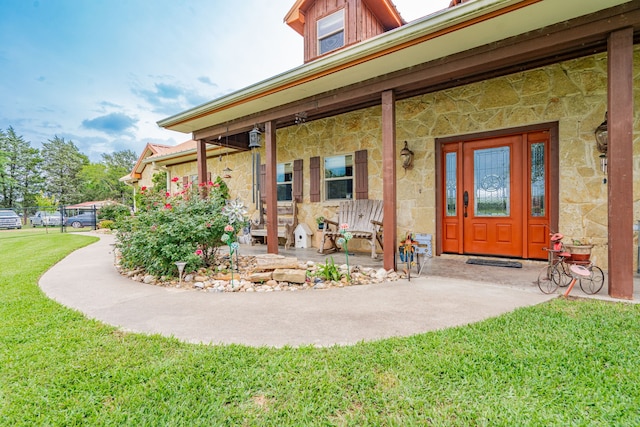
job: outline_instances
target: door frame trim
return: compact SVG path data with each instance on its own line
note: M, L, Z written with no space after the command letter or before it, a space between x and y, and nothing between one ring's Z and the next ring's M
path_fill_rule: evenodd
M553 231L558 231L559 215L559 122L555 121L523 126L454 136L435 138L435 178L436 198L435 202L436 210L436 231L435 252L438 256L442 254L442 237L443 229L442 218L444 214L444 203L442 203L442 185L443 181L441 156L443 145L456 142L466 142L477 140L541 131L549 131L550 142L549 151L549 215L550 225Z

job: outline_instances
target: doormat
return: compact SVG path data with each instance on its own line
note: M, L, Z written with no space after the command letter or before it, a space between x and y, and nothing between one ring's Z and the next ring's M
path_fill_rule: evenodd
M522 264L520 262L510 261L493 260L481 259L470 259L465 262L468 264L491 266L505 267L512 268L522 268Z

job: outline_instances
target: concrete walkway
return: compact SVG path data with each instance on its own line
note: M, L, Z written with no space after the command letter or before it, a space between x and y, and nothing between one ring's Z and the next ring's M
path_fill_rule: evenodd
M345 345L397 336L406 336L479 321L511 311L519 307L534 305L552 299L558 295L545 295L536 290L515 288L472 281L431 276L374 285L292 292L248 293L211 293L154 286L132 281L119 275L113 265L113 235L99 235L100 241L72 253L44 274L39 283L43 291L51 298L88 316L128 331L169 336L191 343L240 344L255 346Z

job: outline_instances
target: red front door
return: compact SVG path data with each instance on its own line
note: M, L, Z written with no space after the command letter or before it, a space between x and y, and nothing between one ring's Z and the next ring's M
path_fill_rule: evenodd
M500 256L519 258L543 258L545 254L541 249L546 241L546 229L549 223L548 208L548 154L548 132L534 132L527 134L519 134L446 144L442 148L443 187L441 191L443 252Z

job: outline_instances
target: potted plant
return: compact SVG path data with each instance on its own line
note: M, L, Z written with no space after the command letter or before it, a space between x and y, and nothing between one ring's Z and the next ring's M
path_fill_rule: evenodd
M589 261L593 244L590 244L584 240L574 239L571 244L564 244L565 247L571 255L571 260L576 261Z
M318 226L319 231L320 230L324 229L324 222L325 218L322 216L320 216L316 218L316 222Z

